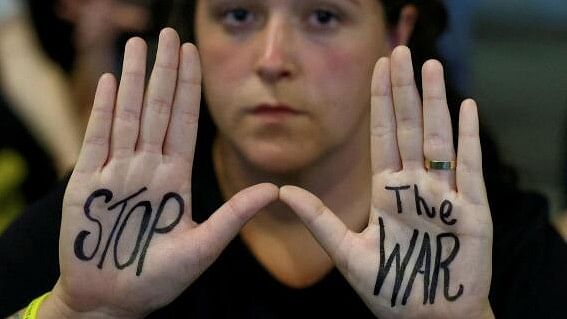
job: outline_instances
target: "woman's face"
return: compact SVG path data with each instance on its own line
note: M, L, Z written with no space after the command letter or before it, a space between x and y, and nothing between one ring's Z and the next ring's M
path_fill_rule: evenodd
M202 59L204 90L211 114L219 130L221 138L245 159L258 168L273 173L287 173L300 170L335 152L354 140L368 135L371 77L374 64L379 57L387 54L390 50L382 6L378 0L198 0L196 16L196 36Z

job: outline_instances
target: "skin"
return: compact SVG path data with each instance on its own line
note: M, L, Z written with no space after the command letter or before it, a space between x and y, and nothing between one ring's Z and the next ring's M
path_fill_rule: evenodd
M80 159L65 195L60 247L62 276L39 314L48 317L140 317L172 301L214 261L220 252L239 231L255 255L281 281L295 287L309 286L336 266L368 306L379 318L412 317L491 317L488 299L491 271L492 226L483 182L476 105L471 99L463 103L460 119L458 155L453 148L442 66L435 60L423 65L424 99L417 93L409 51L405 46L394 49L390 58L375 59L388 52L387 36L376 11L368 11L374 0L359 0L351 20L330 33L314 34L300 22L302 1L270 1L254 3L268 13L266 20L247 32L227 34L219 20L207 21L207 5L215 2L204 0L198 6L197 28L202 64L193 45L181 45L174 31L166 28L161 34L156 63L146 92L144 92L145 44L138 38L127 43L122 80L118 89L113 76L102 76ZM110 266L97 270L95 263L79 261L72 253L76 233L91 226L82 213L86 197L98 188L110 188L121 198L147 185L146 199L155 207L165 192L178 192L187 204L191 202L190 182L203 66L204 90L221 134L215 145L215 168L227 202L202 225L196 225L187 211L179 225L168 234L159 236L150 245L144 271L138 278L129 269L119 270ZM406 250L412 228L435 235L449 231L460 239L461 249L451 268L452 285L463 284L466 291L455 303L442 299L434 305L423 306L418 288L404 307L392 308L389 303L394 277L386 277L383 294L373 295L379 259L379 217L385 222L388 250L399 241ZM414 211L398 214L394 196L383 187L401 184L418 184L422 195L435 206L445 199L452 201L457 224L449 225L417 215ZM293 116L253 117L245 112L250 104L289 99L286 103L302 112ZM427 171L423 159L457 160L457 171ZM113 217L100 217L105 229L111 228ZM137 233L128 228L122 237L134 241ZM410 208L414 199L405 195L401 204ZM346 5L343 1L327 0L312 3ZM368 47L368 37L382 40ZM417 262L414 253L409 264ZM284 44L295 44L292 51ZM415 286L424 285L419 277Z
M203 61L203 82L210 111L220 131L214 154L216 168L225 197L230 197L242 188L264 181L271 181L277 185L294 184L310 189L331 205L351 228L361 230L367 221L370 159L369 152L369 114L371 69L378 57L388 54L390 49L381 6L375 1L329 1L318 3L321 7L299 1L264 1L257 7L245 7L251 14L246 23L235 22L232 13L219 17L219 13L233 8L217 0L199 2L197 7L196 34ZM332 262L293 212L284 205L272 205L256 216L242 231L242 237L259 260L280 281L298 288L313 284L332 269ZM250 109L261 103L285 104L302 114L275 119L250 114ZM315 10L332 8L338 15L325 24L318 21Z
M218 13L227 8L224 0L199 1L197 8L197 38L203 59L206 96L213 117L221 133L219 143L225 152L235 152L252 168L265 174L289 175L294 171L305 171L337 153L344 152L347 143L358 143L354 153L360 154L362 149L367 150L368 136L369 103L371 71L374 63L381 56L387 55L390 50L381 7L377 1L361 1L356 4L349 1L324 1L322 7L337 8L337 16L321 23L317 18L314 5L308 2L292 1L261 1L261 5L249 10L247 21L238 22L230 13L220 17ZM249 113L250 109L261 103L285 104L302 114L277 121L272 121Z
M197 11L197 39L203 55L205 95L220 132L214 151L215 166L223 194L228 198L242 188L263 181L269 181L278 185L293 184L309 189L325 201L351 229L361 230L367 223L370 182L369 125L369 103L371 71L377 58L390 53L393 38L403 42L409 38L416 14L415 8L408 6L402 12L399 25L392 30L386 28L380 3L376 1L331 1L315 2L285 1L259 2L260 6L243 8L252 13L245 24L239 24L222 1L199 1ZM256 257L277 279L288 285L299 288L311 285L332 270L333 263L293 212L284 205L275 204L262 211L241 232L242 237ZM303 113L275 121L250 114L249 109L260 103L285 104ZM334 13L328 21L317 20L317 13L330 11ZM310 258L302 253L308 249ZM221 19L218 13L227 12Z

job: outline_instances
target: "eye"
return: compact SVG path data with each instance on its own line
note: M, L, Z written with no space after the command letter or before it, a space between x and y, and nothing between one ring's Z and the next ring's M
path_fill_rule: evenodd
M222 18L223 22L226 26L233 27L241 27L249 24L253 21L254 17L251 11L243 8L234 8L224 12Z
M334 27L338 24L339 20L339 16L332 11L323 9L315 9L310 15L308 21L310 26L317 28L330 28Z

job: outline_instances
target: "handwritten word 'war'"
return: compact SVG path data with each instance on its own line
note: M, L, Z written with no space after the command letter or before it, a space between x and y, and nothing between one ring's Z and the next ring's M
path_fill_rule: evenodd
M435 302L440 273L443 272L443 294L445 299L452 302L458 299L463 294L464 286L460 284L455 294L451 295L450 290L450 264L456 258L460 248L459 238L454 233L443 233L436 236L435 245L435 257L432 270L432 248L431 237L428 232L423 232L420 249L402 296L401 304L406 305L409 298L416 278L418 274L423 277L423 304L434 304ZM379 216L380 246L380 263L373 295L379 295L387 276L395 263L394 285L391 297L391 307L396 306L399 294L402 287L410 259L415 249L420 233L417 229L414 229L408 249L402 259L400 244L396 243L390 255L386 256L384 244L386 240L384 221ZM436 212L435 207L429 207L425 200L419 194L418 186L414 185L414 192L417 214L422 216L423 212L429 217L434 219ZM446 200L441 203L439 212L441 220L448 225L456 224L456 219L449 219L452 211L452 203ZM395 190L398 206L398 213L403 213L400 196L400 191L409 189L410 185L398 187L386 187L386 190ZM446 251L447 240L452 247L448 255L443 260L442 252Z
M107 211L120 210L104 247L99 261L97 267L102 269L111 243L114 239L113 253L115 267L121 270L133 264L137 257L139 257L137 266L136 275L139 276L142 272L143 266L147 251L154 234L166 234L173 230L180 220L184 212L184 201L180 195L176 193L168 193L164 195L160 203L151 226L150 221L153 214L153 210L150 201L145 200L135 203L135 205L129 206L130 201L147 190L146 186L135 193L107 207ZM107 205L113 199L113 192L107 189L100 189L95 191L89 196L84 205L84 214L91 221L97 225L98 231L96 246L94 250L91 254L87 254L84 249L85 242L92 232L83 229L77 236L74 243L74 252L77 258L84 261L89 261L93 259L99 250L102 239L102 226L101 221L92 216L91 210L91 206L96 199L102 198ZM120 262L118 254L118 246L124 231L132 215L137 212L142 214L138 235L133 250L125 262ZM166 204L170 201L175 201L179 207L178 214L174 220L168 226L158 227L159 222ZM142 243L149 226L149 231L144 243ZM129 209L124 218L122 218L128 207Z

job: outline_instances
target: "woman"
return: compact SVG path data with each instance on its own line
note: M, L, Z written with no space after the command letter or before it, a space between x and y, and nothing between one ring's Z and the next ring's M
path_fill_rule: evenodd
M455 153L441 65L433 60L423 66L423 104L416 88L409 49L395 45L407 43L420 17L419 6L396 6L399 19L386 20L392 3L369 0L347 1L245 1L201 0L196 3L195 34L200 56L191 44L180 45L175 31L166 28L161 34L155 66L144 93L146 49L141 39L132 39L126 46L123 74L119 86L110 74L101 77L82 153L64 196L60 243L61 276L50 294L40 300L39 317L174 317L247 317L272 318L296 316L403 317L493 317L489 297L491 274L492 225L483 181L475 102L467 99L461 109L459 128L459 154ZM208 149L200 149L192 170L201 86L201 69L205 98L219 132Z

